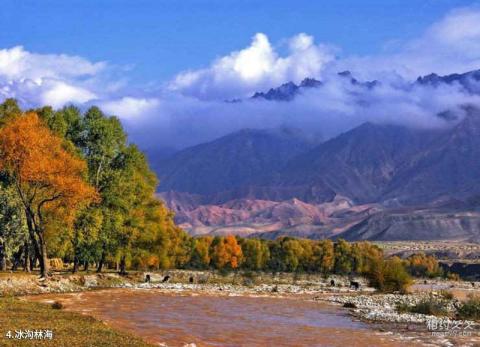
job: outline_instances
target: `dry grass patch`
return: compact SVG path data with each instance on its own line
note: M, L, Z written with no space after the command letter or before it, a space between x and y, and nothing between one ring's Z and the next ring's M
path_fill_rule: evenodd
M117 347L122 346L142 347L153 346L140 339L125 333L114 330L96 319L75 313L53 308L49 305L24 301L16 298L2 298L0 301L0 346L61 346L76 347L91 346L108 347L113 346ZM21 340L7 339L5 335L9 329L14 335L15 329L30 330L43 329L53 330L53 340Z

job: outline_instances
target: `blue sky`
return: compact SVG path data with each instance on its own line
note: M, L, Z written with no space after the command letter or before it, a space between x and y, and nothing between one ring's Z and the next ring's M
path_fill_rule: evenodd
M445 87L411 86L417 77L435 72L442 75L480 69L480 6L475 2L456 0L385 0L381 1L245 0L180 1L64 0L2 0L0 7L0 101L8 97L16 98L24 108L48 105L58 108L72 103L84 109L92 105L99 105L105 112L119 117L134 141L149 150L167 147L179 148L204 142L243 128L266 128L289 126L306 130L327 138L367 121L405 124L410 126L433 127L443 126L436 115L447 110L461 114L463 104L480 104L480 95L470 95L456 85ZM324 81L323 87L301 95L290 103L253 101L248 98L257 91L264 91L290 81L298 83L308 76ZM375 89L364 90L339 77L337 73L349 69L358 80L381 80ZM242 103L224 103L232 98L242 98Z
M0 12L0 48L22 45L26 50L38 53L60 53L81 56L92 61L107 61L111 64L133 67L129 74L129 79L141 83L168 79L180 71L206 66L215 58L248 45L252 36L258 32L265 33L274 45L280 44L282 40L303 31L315 37L316 41L333 44L341 48L340 55L359 55L374 54L383 50L390 44L417 36L427 27L451 9L471 5L472 1L450 0L406 0L360 1L356 0L326 1L298 0L294 1L276 0L251 1L247 0L184 0L180 1L64 0L3 0Z

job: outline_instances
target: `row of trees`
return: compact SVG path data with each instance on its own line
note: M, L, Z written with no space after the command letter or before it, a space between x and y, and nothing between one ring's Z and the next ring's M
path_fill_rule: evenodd
M349 243L341 239L336 242L327 239L318 241L285 237L272 241L256 239L247 239L230 236L213 238L208 236L193 239L191 257L186 266L191 268L204 269L232 269L239 268L252 271L289 272L298 272L347 275L355 274L367 277L373 286L385 291L405 290L411 281L411 276L427 276L431 277L443 275L438 262L433 256L427 256L423 254L415 254L405 259L397 257L385 258L382 250L377 246L368 242ZM228 245L223 247L219 249L219 245Z
M177 267L186 234L174 225L172 213L154 196L157 183L156 175L150 171L145 157L136 146L127 142L127 137L118 119L104 115L100 109L93 107L82 113L76 107L70 106L57 111L48 107L22 112L14 99L7 99L0 107L0 269L6 269L7 260L11 260L14 268L21 266L29 272L38 262L42 277L49 274L49 256L59 257L74 263L73 271L77 271L80 263L86 267L94 262L100 272L107 261L118 259L121 271L125 272L128 257L144 261L153 255L157 258L157 265L163 267Z

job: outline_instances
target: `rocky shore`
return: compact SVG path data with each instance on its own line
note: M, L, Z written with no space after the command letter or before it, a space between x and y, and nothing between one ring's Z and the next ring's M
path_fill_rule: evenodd
M146 273L137 273L126 276L121 276L115 273L71 275L54 275L46 279L40 279L34 275L5 274L0 279L0 296L16 296L53 293L64 293L107 288L157 289L167 292L200 292L206 294L244 295L298 295L341 294L355 293L360 292L354 288L350 287L350 282L348 278L339 276L332 276L328 278L315 277L295 279L289 274L280 274L256 278L240 276L220 276L207 272L181 271L177 270L163 273L149 273L150 281L145 281ZM361 292L373 292L374 288L369 288L363 279L357 279L361 286Z
M397 312L397 307L403 305L414 306L423 301L431 298L431 294L423 293L417 293L404 295L396 294L355 295L335 296L331 296L324 298L320 298L320 300L341 304L346 307L352 307L351 313L360 318L370 321L376 322L380 321L398 323L408 323L423 324L428 323L433 320L438 321L439 319L448 324L453 324L453 319L446 317L441 317L416 313L401 313ZM453 315L461 303L458 299L453 298L449 300L443 300L446 311ZM469 325L473 326L475 322L468 322Z

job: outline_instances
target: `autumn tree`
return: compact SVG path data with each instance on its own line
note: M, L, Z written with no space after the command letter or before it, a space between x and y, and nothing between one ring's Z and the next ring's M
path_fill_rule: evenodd
M383 252L379 247L368 242L357 242L352 245L351 250L352 263L353 271L359 274L365 274L374 271L376 267L380 266L380 264L384 257Z
M53 220L61 220L68 224L74 223L75 211L97 198L95 190L85 182L86 168L85 162L66 150L62 139L54 134L39 118L36 113L29 113L9 121L0 131L0 169L10 176L25 212L27 225L35 250L39 257L41 273L43 277L48 276L48 258L45 234L49 222Z
M400 258L396 257L391 257L393 258L388 259L383 262L383 282L379 288L386 292L391 292L398 291L404 293L412 282L411 278L406 269L404 262Z
M412 275L417 277L424 276L433 277L442 275L442 269L441 269L437 259L433 256L429 255L428 256L423 253L419 253L411 255L407 259L407 266L408 270Z
M333 269L335 260L334 255L334 250L333 241L326 239L328 240L323 240L316 242L313 248L313 262L315 266L315 271L325 274L331 273Z
M229 235L225 237L215 237L212 243L212 259L214 266L218 269L236 269L241 263L243 259L243 253L241 248L236 239L234 235Z

